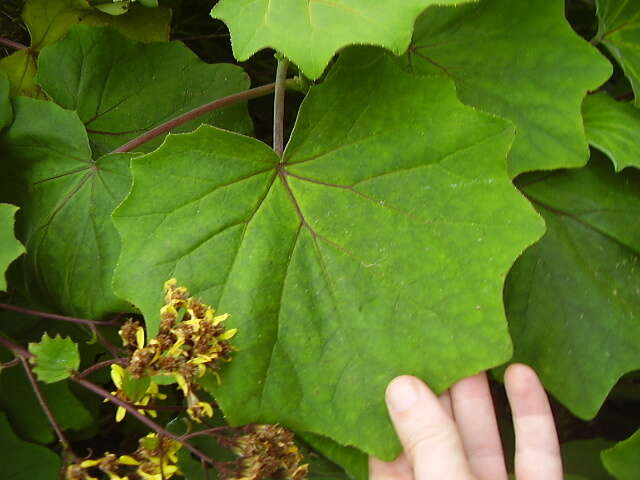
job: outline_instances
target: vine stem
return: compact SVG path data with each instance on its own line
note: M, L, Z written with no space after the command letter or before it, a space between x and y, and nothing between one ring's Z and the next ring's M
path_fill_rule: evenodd
M198 431L186 434L180 437L181 439L186 440L194 437L206 435L215 434L222 431L232 430L234 427L224 426L219 426L221 427L216 427Z
M46 318L65 321L73 323L95 326L95 325L112 326L119 325L119 322L112 320L104 321L83 319L81 318L72 317L55 314L34 310L4 303L0 303L0 309L11 310L20 313Z
M34 376L28 361L33 355L31 352L3 337L0 337L0 344L11 351L22 365L36 397L44 413L52 427L64 451L68 452L75 461L77 457L71 448L70 444L59 425L44 396Z
M237 103L261 97L270 94L276 87L276 83L273 83L257 87L241 92L207 103L163 123L128 142L114 150L112 153L120 153L129 152L157 137L185 123L212 111Z
M182 440L180 436L174 434L141 413L133 406L129 403L121 400L99 386L76 375L71 377L72 380L85 388L102 397L123 408L139 421L153 430L157 433L170 438L181 443L184 447L205 462L211 465L218 470L225 470L224 466L217 462L189 443Z
M15 50L25 50L29 47L21 43L15 41L0 37L0 45L2 45Z
M70 447L70 444L56 420L39 386L27 361L24 356L20 355L18 356L35 394L42 409L49 421L60 443L65 451L70 453L73 459L77 461L77 457Z
M285 58L278 58L275 86L274 102L273 149L279 157L282 157L284 150L284 105L287 75L289 66L289 61Z
M123 358L116 358L114 359L108 360L97 363L76 374L76 377L83 378L107 366L114 364L118 364L122 365L126 364L127 359Z

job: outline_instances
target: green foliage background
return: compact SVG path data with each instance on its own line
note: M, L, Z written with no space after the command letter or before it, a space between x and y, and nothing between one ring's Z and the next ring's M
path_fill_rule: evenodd
M553 399L569 478L640 478L640 376L640 33L640 3L625 0L465 1L360 1L311 2L280 0L250 2L169 0L152 9L137 3L115 16L85 0L10 0L0 5L0 163L0 262L3 303L96 321L117 313L142 316L150 336L158 331L163 281L175 277L201 300L233 315L227 323L238 330L234 360L221 371L222 383L203 381L230 424L283 423L308 444L312 478L366 478L366 454L390 460L401 451L383 405L384 386L397 374L415 374L439 392L468 375L519 361L533 365ZM45 339L31 350L39 357L35 370L54 413L78 450L121 450L145 430L130 419L118 428L111 420L113 407L68 383L69 373L109 357L88 328L4 311L0 313L0 335L22 346ZM11 445L11 478L55 478L64 459L19 367L0 370L0 445ZM118 148L157 126L202 105L274 81L274 50L291 60L298 90L286 92L286 149L281 158L271 148L271 99L262 98L213 110L124 154ZM180 459L187 479L203 478L188 454ZM500 383L494 381L498 412L505 416ZM109 388L105 371L90 377ZM164 412L158 421L169 425L176 415ZM10 351L0 348L0 361L11 361ZM592 469L570 459L588 458ZM117 328L101 332L114 341Z

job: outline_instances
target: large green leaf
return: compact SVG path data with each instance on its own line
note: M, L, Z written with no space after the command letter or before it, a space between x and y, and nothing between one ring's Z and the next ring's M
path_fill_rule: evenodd
M548 389L577 415L583 418L593 418L618 378L628 371L640 368L640 324L637 320L640 313L640 172L633 169L615 175L610 162L598 155L584 169L546 174L534 174L519 181L523 190L547 221L547 232L541 241L532 247L517 261L508 277L505 293L505 302L515 349L515 359L533 365Z
M26 263L32 294L56 309L68 314L95 318L114 311L129 310L129 305L116 298L111 291L111 276L119 250L119 238L111 223L110 214L129 188L128 155L114 155L98 158L100 153L112 149L156 124L205 102L247 88L248 80L240 68L228 65L206 65L180 44L137 45L109 30L82 27L71 31L68 38L42 52L43 83L53 98L68 108L77 109L78 113L66 111L52 103L25 99L16 99L16 120L0 138L0 145L10 178L4 180L3 198L22 206L19 236L25 243L29 252ZM245 106L236 106L202 118L228 129L250 130L250 120ZM93 127L111 133L122 130L132 130L124 135L87 134L82 118ZM193 122L183 128L193 128ZM167 103L157 101L161 96Z
M16 238L14 232L14 216L18 208L12 205L0 203L0 291L6 290L7 285L5 273L9 265L24 252L24 247Z
M119 239L110 219L110 213L126 194L130 184L128 165L129 155L122 154L107 156L96 161L92 160L86 132L76 113L64 110L53 103L26 98L19 98L14 101L15 121L0 137L0 150L5 161L3 167L8 174L3 180L2 193L22 207L18 217L18 237L24 241L28 252L25 261L28 278L27 283L34 297L67 314L95 318L114 311L128 311L129 305L115 297L110 288L111 275L119 252Z
M413 25L417 16L427 7L434 4L451 5L462 3L470 0L404 0L400 6L395 0L345 0L323 1L295 0L221 0L212 11L212 16L224 21L231 31L233 52L238 61L244 61L260 49L270 47L282 53L298 65L305 75L312 79L318 79L335 53L344 46L355 44L379 45L401 55L406 49L410 42Z
M223 380L216 397L232 424L280 422L298 431L319 433L389 460L400 451L383 400L386 384L399 373L415 373L440 391L459 378L509 359L511 352L502 310L502 281L514 258L542 233L543 224L507 178L505 159L514 131L503 121L459 104L452 84L445 78L422 78L402 73L391 58L364 49L342 59L326 82L312 90L304 102L282 163L263 142L204 126L194 133L169 137L157 151L132 161L133 189L113 217L124 243L113 282L117 292L141 308L151 334L157 333L163 281L174 276L200 298L233 315L230 322L241 330L234 340L240 350L222 374Z
M61 466L61 461L59 457L47 448L22 441L13 432L4 414L0 413L0 463L2 467L2 475L4 479L13 480L50 480L58 477Z
M640 107L640 3L633 0L596 0L599 23L598 31L594 43L601 42L621 65L635 92L635 105Z
M640 110L627 103L617 101L605 93L599 93L585 97L582 108L585 129L589 143L610 157L617 172L629 166L640 168Z
M113 30L79 26L72 29L64 40L43 50L38 61L40 86L62 107L76 111L88 130L94 159L107 153L159 124L205 103L249 88L251 82L241 68L230 64L206 64L180 42L144 44L129 40ZM247 133L252 129L245 104L237 104L199 118L182 126L177 131L192 130L203 121L231 130ZM160 143L163 137L142 146L142 151L150 151Z
M31 37L31 46L26 50L21 50L0 60L0 69L6 72L11 81L13 95L25 95L33 97L43 97L35 78L37 71L36 61L38 54L45 46L53 44L62 38L72 26L80 23L93 26L111 26L133 39L145 42L160 42L168 40L171 11L167 8L146 9L135 4L126 15L114 16L102 12L92 7L87 0L27 0L22 15Z
M481 2L453 8L430 8L417 20L413 43L408 52L409 67L420 73L440 73L450 76L456 83L459 95L463 102L510 120L516 125L517 136L509 156L509 173L514 176L525 171L584 166L588 159L588 149L583 127L580 108L585 93L597 87L611 75L611 66L598 51L576 35L564 18L564 0L549 0L537 2L533 11L531 3L511 0L482 0Z
M636 433L626 440L619 443L610 449L602 452L602 461L609 472L618 480L636 480L640 471L640 429Z

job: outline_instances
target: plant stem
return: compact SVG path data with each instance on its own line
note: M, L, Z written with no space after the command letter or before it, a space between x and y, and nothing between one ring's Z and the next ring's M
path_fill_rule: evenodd
M10 368L18 365L20 362L18 357L14 357L11 361L3 363L0 363L0 370Z
M28 48L27 46L21 43L15 41L0 37L0 45L2 45L15 50L24 50Z
M275 83L269 84L254 88L216 100L201 106L161 124L114 150L112 153L119 153L128 152L133 150L155 138L185 123L212 111L237 103L268 95L275 89Z
M123 408L139 421L153 430L157 433L170 438L179 442L188 450L205 462L211 465L215 468L225 470L224 466L214 460L189 443L182 441L180 437L167 430L149 418L142 414L132 405L116 397L99 386L76 375L71 377L71 379L85 388Z
M18 355L20 360L31 385L41 407L53 429L60 443L65 451L69 452L74 459L78 458L71 449L69 441L67 440L55 418L35 378L27 361L23 355Z
M65 451L69 452L74 459L78 458L70 448L70 444L63 433L52 412L34 376L28 361L33 355L29 351L5 338L0 336L0 344L13 352L16 358L22 365L36 397L41 407L53 429L60 443Z
M16 356L20 357L29 358L33 356L33 354L21 346L15 344L6 338L0 336L0 344L12 352Z
M127 359L123 358L117 358L108 360L97 363L76 374L76 377L83 378L98 370L116 363L122 365L126 363Z
M99 325L112 326L119 325L119 322L111 320L105 321L83 319L79 318L66 316L44 312L16 306L8 304L0 303L0 309L11 310L20 313L46 318L65 321L73 323L88 325Z
M221 431L230 430L234 427L224 426L219 426L221 427L216 427L198 431L186 434L180 437L181 439L186 440L194 437L212 434L217 433Z
M273 148L277 155L281 158L284 151L284 102L285 98L286 84L289 62L286 58L279 58L277 67L275 84L274 107L273 143Z

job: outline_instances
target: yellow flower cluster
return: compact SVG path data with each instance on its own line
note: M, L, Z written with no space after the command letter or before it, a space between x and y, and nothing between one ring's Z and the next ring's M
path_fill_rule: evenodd
M237 329L226 330L222 322L228 318L229 314L217 315L214 309L190 296L186 288L178 286L174 278L165 283L165 304L160 311L160 326L158 335L145 344L145 331L138 322L129 320L119 331L124 346L130 349L131 354L129 363L125 369L118 365L112 365L111 375L118 391L112 393L119 398L143 406L149 405L153 400L166 398L159 390L157 383L162 379L162 383L176 382L187 400L187 412L193 420L200 422L202 418L214 416L211 404L200 401L196 394L196 380L202 377L208 369L216 375L221 362L229 362L234 349L229 340L236 334ZM137 384L136 399L126 393L127 385ZM118 422L125 416L125 408L119 407L116 416ZM140 408L141 413L155 414L152 409ZM150 378L150 383L139 382ZM130 387L129 392L136 388Z
M118 457L114 454L107 452L102 458L85 460L79 464L74 464L67 467L66 474L66 480L99 480L95 475L104 474L111 480L169 480L175 475L183 475L177 465L177 453L182 445L177 441L151 433L140 440L138 449L132 455L123 455Z
M246 427L247 434L227 440L228 446L239 458L239 470L235 476L227 476L225 480L258 480L270 478L275 478L285 480L302 480L306 478L308 471L308 464L299 465L303 458L298 448L295 444L293 433L278 425L268 424L254 425Z

